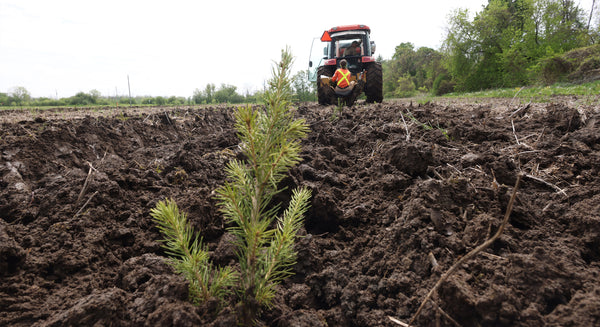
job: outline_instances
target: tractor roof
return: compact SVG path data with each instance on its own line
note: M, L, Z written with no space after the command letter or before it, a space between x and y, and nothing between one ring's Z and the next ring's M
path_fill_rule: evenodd
M370 33L370 29L368 26L361 24L356 24L354 25L346 25L334 27L327 31L327 32L332 33L344 31L355 30L365 30Z
M332 41L331 36L330 34L334 34L343 32L347 32L343 34L347 34L352 32L350 31L363 31L362 33L370 34L370 29L368 26L360 24L357 24L353 25L346 25L334 27L328 30L324 31L323 35L321 37L321 41L323 42L327 42Z

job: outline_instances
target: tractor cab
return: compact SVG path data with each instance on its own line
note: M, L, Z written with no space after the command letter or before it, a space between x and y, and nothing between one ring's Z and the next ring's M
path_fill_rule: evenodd
M323 32L318 44L314 39L309 62L308 79L312 82L317 82L317 91L320 104L329 104L333 100L328 100L330 92L324 88L339 66L339 62L343 59L347 61L352 80L358 81L362 80L364 91L367 97L367 102L382 102L382 79L381 64L377 62L373 56L375 52L375 44L370 38L370 28L365 25L347 25L332 28Z
M317 44L317 39L313 40L313 44L311 48L311 55L309 63L309 80L313 82L317 80L317 71L320 66L333 66L338 67L338 61L345 58L348 62L348 68L354 75L362 71L362 63L375 61L372 56L375 51L375 42L370 40L370 28L364 25L349 25L336 27L324 32L320 39L321 45Z

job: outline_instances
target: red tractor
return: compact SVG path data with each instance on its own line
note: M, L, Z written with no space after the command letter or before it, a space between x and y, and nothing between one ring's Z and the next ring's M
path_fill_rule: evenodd
M322 51L315 50L314 43L311 49L311 57L309 63L309 80L317 83L317 90L318 102L323 105L338 104L337 99L341 99L344 104L352 106L357 97L364 91L367 103L379 102L383 101L382 79L382 65L374 59L375 42L370 40L370 28L365 25L347 25L335 27L325 31L319 40L326 44ZM343 58L347 61L347 67L351 74L351 80L356 82L352 92L336 93L330 80Z

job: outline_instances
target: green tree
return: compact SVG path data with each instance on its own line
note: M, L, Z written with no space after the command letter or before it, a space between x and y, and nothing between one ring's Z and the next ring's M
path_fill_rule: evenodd
M75 95L75 96L68 98L67 102L71 105L91 105L96 103L96 98L89 94L84 92L80 92Z
M591 38L585 27L583 11L570 0L490 0L487 6L470 21L467 10L459 10L450 15L448 32L442 50L445 57L445 64L458 90L469 91L497 87L504 87L528 84L532 81L531 72L540 59L578 47L589 44Z
M165 98L161 96L158 96L154 98L154 103L157 105L162 106L166 104L166 100Z
M205 102L204 95L203 97L202 91L201 91L197 88L193 91L192 100L195 104L204 104Z
M89 95L94 99L94 103L98 102L98 101L101 97L101 92L95 89L89 91Z
M205 100L207 104L213 103L215 91L216 88L214 84L210 83L208 84L207 84L205 88L204 93Z
M295 96L298 101L316 101L316 88L315 83L311 83L308 79L308 70L301 70L296 73L292 78L293 89Z
M186 100L184 97L180 97L172 96L166 100L166 102L169 105L181 105L185 104Z
M477 62L480 61L481 53L479 43L475 38L475 30L474 26L470 20L468 10L464 9L457 9L454 13L450 15L448 23L447 34L443 44L442 50L445 56L445 65L456 84L456 88L460 91L467 89L467 81Z
M398 79L397 84L397 86L393 94L397 97L408 97L413 96L416 92L416 87L414 82L410 75L406 74L406 75Z
M206 85L204 90L195 89L194 93L192 98L194 103L199 104L209 104L213 103L214 96L215 92L215 85L211 83L210 83Z
M236 92L237 88L236 86L227 84L222 84L220 88L214 93L214 98L217 103L241 103L244 101L244 97L240 95Z
M383 87L385 96L411 96L415 94L417 89L423 91L427 91L431 90L434 82L438 75L446 73L442 63L442 57L441 53L433 49L425 47L418 48L415 52L413 43L402 43L396 48L392 59L383 62Z
M0 106L6 106L10 105L10 97L5 93L0 93Z
M21 86L17 86L12 89L11 96L12 100L16 105L21 106L26 103L30 101L31 97L29 92L26 88Z
M68 104L63 100L65 99L53 99L44 97L40 97L33 100L31 103L34 106L63 106Z
M394 55L392 56L391 60L383 62L383 92L385 97L394 96L396 89L398 86L398 81L407 74L410 74L412 67L412 60L411 58L414 53L414 45L411 43L401 43L400 45L396 46Z
M443 66L442 55L439 51L426 47L419 47L415 54L415 84L418 89L425 90L431 90L434 82L440 74L446 74L446 70Z
M546 54L550 55L563 53L575 48L589 45L589 40L586 27L586 20L584 12L573 0L537 0L537 7L539 19L538 31L540 34L540 46L546 50Z

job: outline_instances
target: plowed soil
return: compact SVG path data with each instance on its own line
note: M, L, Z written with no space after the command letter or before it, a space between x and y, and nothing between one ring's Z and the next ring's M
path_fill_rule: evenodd
M291 188L302 185L312 188L313 197L297 247L298 257L294 276L282 283L273 307L263 312L258 323L270 326L397 326L388 316L407 322L435 283L454 262L493 235L500 225L518 174L524 175L509 222L500 239L449 277L416 321L416 326L453 326L452 319L462 326L599 326L600 318L600 108L580 98L557 98L548 103L521 104L509 100L440 100L425 104L385 101L381 104L359 104L338 114L334 108L307 103L296 104L296 116L306 118L312 131L303 142L303 161L291 170L282 185ZM19 111L0 111L0 326L235 326L234 304L216 314L213 302L197 307L188 302L187 283L167 265L159 234L148 213L158 201L168 197L175 199L208 244L215 265L235 265L235 253L213 193L224 181L224 165L239 152L232 107L186 108Z

